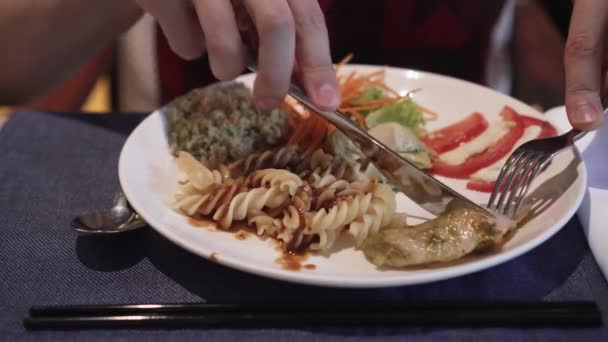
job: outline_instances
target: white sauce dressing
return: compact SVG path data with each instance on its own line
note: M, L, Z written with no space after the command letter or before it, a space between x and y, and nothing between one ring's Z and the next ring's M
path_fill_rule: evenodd
M491 182L495 181L498 177L500 173L502 167L508 158L515 149L525 143L529 141L537 138L540 134L542 130L540 126L532 125L534 126L527 127L524 132L523 135L517 142L509 153L505 157L493 164L474 173L471 177L472 179L479 180L486 182Z
M440 155L439 159L445 163L451 165L459 165L463 163L471 156L482 152L495 144L509 131L513 124L511 121L497 121L491 123L487 129L480 135L471 141L458 147L455 149Z

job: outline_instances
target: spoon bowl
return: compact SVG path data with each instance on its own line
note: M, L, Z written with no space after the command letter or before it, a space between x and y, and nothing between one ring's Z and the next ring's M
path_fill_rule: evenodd
M76 230L83 233L104 234L111 234L125 232L144 227L146 223L129 205L124 193L121 191L116 194L113 205L111 209L97 212L86 213L77 217L72 221L71 226Z

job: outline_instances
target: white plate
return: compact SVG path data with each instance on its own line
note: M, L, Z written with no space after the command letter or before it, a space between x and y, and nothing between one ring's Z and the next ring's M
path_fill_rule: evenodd
M551 206L520 229L499 251L489 254L467 258L459 262L439 267L401 270L380 270L366 260L362 252L341 244L339 250L329 256L311 255L305 263L317 266L314 270L303 269L297 272L284 269L275 261L280 255L272 241L261 239L252 234L245 240L238 240L234 234L215 231L191 225L185 217L170 209L169 204L177 187L177 172L168 148L162 109L154 112L141 123L130 135L122 150L119 163L119 175L122 188L133 207L155 230L180 246L194 253L233 268L281 280L314 285L344 287L381 287L425 283L455 277L488 268L512 259L534 248L556 233L573 216L581 201L586 183L585 168L574 152L565 152L558 156L548 171L542 174L537 183L536 194L543 198L550 198L555 201ZM523 103L489 89L464 81L429 73L387 67L387 83L400 91L423 88L414 95L417 101L440 114L440 119L427 125L431 130L462 118L474 111L480 111L490 120L498 117L499 112L504 105L509 105L519 112L538 117L542 115ZM420 218L430 216L402 194L397 194L398 210ZM441 179L479 204L487 202L487 195L466 190L464 180ZM343 68L345 73L355 69L362 72L377 71L379 67L354 65ZM562 118L548 117L562 132L569 128ZM253 79L253 75L246 75L240 79L250 85ZM571 163L576 166L566 168Z

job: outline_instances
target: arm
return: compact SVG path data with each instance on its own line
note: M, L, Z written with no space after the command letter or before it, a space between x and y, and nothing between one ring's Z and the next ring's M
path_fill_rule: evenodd
M94 54L114 40L140 17L141 12L133 1L119 0L0 0L0 40L3 45L3 52L0 56L0 104L16 104L25 102L49 89L58 82L65 79L85 61L90 59Z

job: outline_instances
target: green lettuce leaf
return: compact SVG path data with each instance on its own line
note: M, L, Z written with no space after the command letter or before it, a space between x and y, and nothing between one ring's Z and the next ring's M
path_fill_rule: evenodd
M422 132L424 123L423 114L417 107L410 98L404 98L404 99L394 103L385 106L369 113L366 118L366 124L369 129L374 127L381 123L394 122L411 129L418 134Z
M372 87L356 99L359 100L363 101L372 100L376 100L384 98L386 96L384 91L382 88L376 87Z

